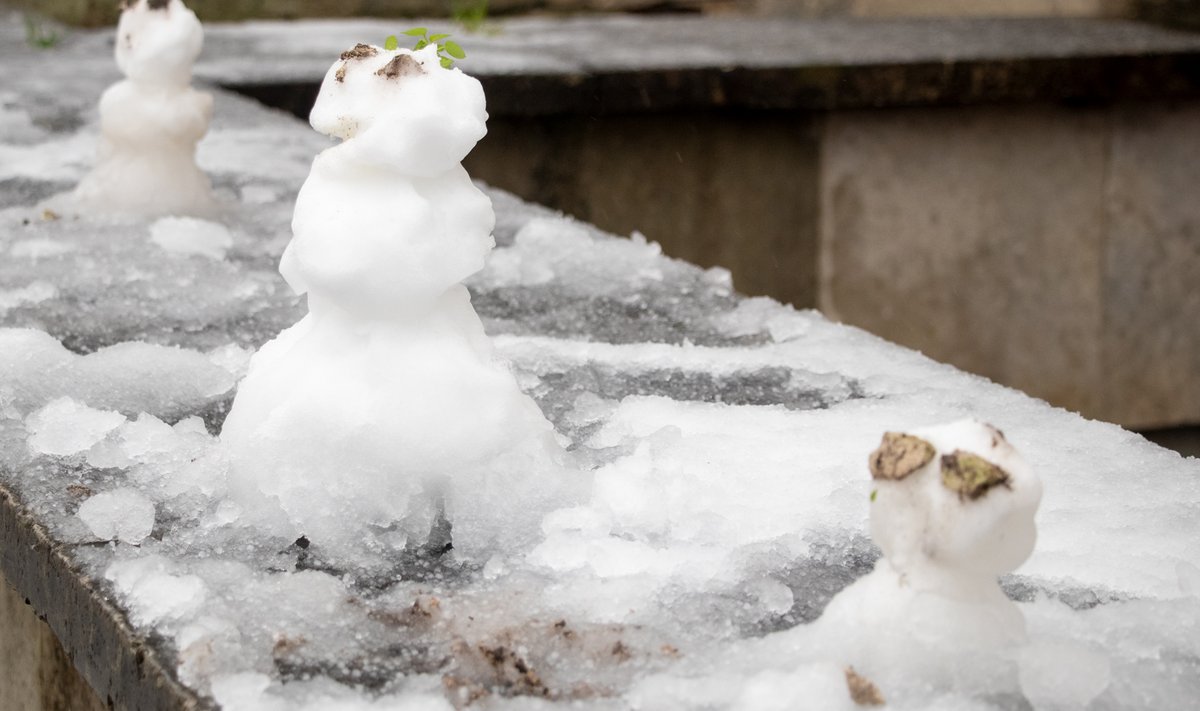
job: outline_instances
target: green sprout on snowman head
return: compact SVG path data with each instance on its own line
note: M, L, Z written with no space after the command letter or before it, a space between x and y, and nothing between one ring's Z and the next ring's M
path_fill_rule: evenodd
M413 48L414 51L422 49L430 45L436 45L437 53L442 67L449 69L454 66L454 59L464 59L467 55L458 43L447 39L450 34L440 34L428 35L428 28L419 27L403 31L403 35L417 38L417 42ZM396 35L386 37L384 48L389 51L399 49L399 41Z

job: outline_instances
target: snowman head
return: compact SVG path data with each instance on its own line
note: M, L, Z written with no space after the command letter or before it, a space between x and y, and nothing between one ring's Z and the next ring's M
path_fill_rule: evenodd
M902 571L913 566L928 565L991 577L1014 570L1031 554L1036 538L1034 518L1041 495L1041 483L999 429L975 420L967 420L905 433L887 433L869 460L873 483L871 510L871 535L893 566Z
M203 30L194 13L179 0L131 0L123 6L117 30L115 53L117 65L127 77L136 82L185 87L190 81L192 66L199 54L203 43Z
M399 49L389 50L373 45L359 44L344 52L328 71L310 116L311 125L321 133L357 143L362 156L410 174L428 175L440 172L460 162L486 132L486 114L483 90L478 81L458 70L443 67L434 44L420 50Z

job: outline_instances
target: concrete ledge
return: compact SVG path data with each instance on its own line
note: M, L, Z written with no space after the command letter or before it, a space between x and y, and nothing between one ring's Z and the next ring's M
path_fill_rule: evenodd
M95 585L72 566L64 544L54 541L37 519L8 487L0 484L0 569L0 586L5 580L19 592L41 620L45 621L66 650L79 673L95 692L95 696L107 708L154 711L164 709L187 711L214 708L212 704L201 700L173 677L173 663L164 663L162 654L154 645L133 632L124 616ZM60 687L62 693L58 701L40 696L43 709L80 709L79 703L87 703L87 694Z
M20 594L0 574L0 628L5 632L0 637L0 708L24 711L102 711L108 707L101 702L75 669L69 657L46 623L38 617Z
M1128 21L1084 19L980 19L824 20L610 16L566 19L524 18L498 24L498 33L464 37L469 56L459 66L483 81L492 117L580 114L595 115L709 109L802 111L1043 101L1093 102L1200 97L1200 36ZM210 26L197 75L214 83L296 110L310 105L317 85L336 54L356 41L379 41L396 31L397 23L384 21L304 22Z

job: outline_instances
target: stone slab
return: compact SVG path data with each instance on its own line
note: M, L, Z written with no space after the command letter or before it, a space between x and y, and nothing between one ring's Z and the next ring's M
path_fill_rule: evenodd
M728 668L723 635L759 636L812 620L831 595L867 569L876 555L863 536L869 497L864 461L881 432L974 415L1000 425L1046 479L1039 549L1020 574L1005 578L1006 591L1024 604L1059 605L1068 616L1093 610L1124 625L1126 605L1191 611L1190 569L1176 564L1196 553L1197 466L1112 425L1088 421L820 316L733 293L725 274L663 257L652 244L625 241L490 189L498 214L496 260L469 285L489 333L552 421L586 448L591 421L578 402L619 409L641 433L621 444L685 442L737 460L727 473L753 476L763 464L783 472L787 496L749 484L727 495L758 492L752 513L787 498L819 498L822 510L811 530L836 536L793 555L786 535L756 539L743 561L780 580L771 590L803 598L765 620L735 618L758 601L741 590L710 589L675 600L693 613L687 632L716 630L713 663ZM219 346L254 348L297 319L296 303L273 269L287 238L291 201L315 152L328 143L295 120L225 92L216 92L216 120L199 156L229 206L238 248L222 261L147 253L145 223L83 222L44 219L36 202L68 186L86 169L85 148L95 140L94 102L113 71L71 47L31 56L4 42L0 53L13 78L1 107L12 132L0 137L11 179L4 182L3 243L60 242L74 248L31 266L13 257L0 264L4 290L25 287L33 272L52 276L55 258L69 268L58 293L4 311L0 325L41 328L83 354L121 341L140 340L203 351ZM258 673L280 694L324 684L364 706L405 680L406 612L421 609L398 580L368 581L342 596L340 572L301 566L308 559L272 540L240 540L237 545L191 549L188 537L199 521L181 517L168 521L140 548L81 539L73 483L110 487L132 482L130 472L32 453L20 418L5 411L4 454L23 465L0 473L0 571L47 621L97 695L130 708L189 709L212 704L199 673L196 689L181 688L173 638L152 621L131 629L127 599L104 577L110 563L155 552L202 573L229 567L246 573L223 588L209 579L216 614L233 615L249 582L331 589L347 616L322 633L326 619L298 615L294 637L272 639L262 623L274 613L275 596L244 614L248 655L216 655L215 664L266 657L263 667L219 669L225 677ZM1164 664L1152 687L1123 688L1122 693L1189 691L1196 657L1188 646L1181 673ZM315 633L333 635L350 657L315 656L290 664L286 654ZM609 626L587 620L624 685L643 669L622 663ZM141 274L104 279L109 252L129 243L141 248L132 258ZM673 664L651 619L631 632L660 653L654 664ZM216 307L183 314L153 310L200 294L217 300ZM554 625L516 603L506 624L544 630ZM224 393L194 412L218 430ZM129 286L151 279L155 299L136 300ZM493 609L497 599L486 586L503 583L484 582L481 609ZM197 278L227 274L244 290ZM450 579L441 595L457 596L462 579ZM622 457L602 441L590 454ZM439 699L444 678L433 675L431 695ZM1174 630L1146 631L1156 644ZM12 39L12 25L0 25L0 40ZM692 544L686 541L668 554L684 555ZM615 535L604 542L622 546L631 541ZM1164 659L1181 648L1169 640Z
M52 631L20 594L0 574L0 629L5 630L0 636L0 708L24 711L100 711L107 707L81 677Z
M460 65L484 83L492 116L534 116L734 108L762 110L826 110L871 107L949 105L1046 100L1085 102L1200 96L1200 35L1126 21L1075 18L977 19L811 20L738 17L651 17L603 16L560 19L530 17L504 21L487 33L461 37L469 56ZM402 28L392 21L345 20L208 26L205 54L197 68L198 76L252 95L311 92L330 65L328 58L359 41L378 41ZM439 31L457 31L446 23L430 22Z

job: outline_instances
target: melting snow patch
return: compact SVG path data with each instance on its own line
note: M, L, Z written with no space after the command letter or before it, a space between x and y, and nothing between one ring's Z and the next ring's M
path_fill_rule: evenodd
M9 251L14 258L23 258L34 260L62 255L74 251L75 247L65 242L48 238L32 238L14 242Z
M145 557L115 562L108 567L104 577L112 582L131 610L132 621L136 624L159 624L177 621L198 609L206 599L207 591L204 583L198 576L187 574L181 575L173 574L170 562L161 556L153 555Z
M57 294L57 289L50 283L43 281L35 281L26 286L15 289L7 290L0 289L0 315L8 310L27 303L35 303L54 298Z
M94 409L67 397L60 397L28 416L26 423L29 432L28 445L35 453L65 456L84 451L100 441L111 431L125 422L125 417L118 412Z
M232 246L233 240L229 230L219 223L192 217L164 217L154 222L150 227L150 239L165 250L174 254L197 255L217 260L223 259L227 250Z
M0 329L0 378L12 384L11 403L19 410L26 412L40 407L54 398L71 395L89 406L120 411L131 415L144 412L170 418L204 406L231 390L235 384L234 375L204 354L189 350L139 342L120 343L83 356L72 353L46 333L32 329Z
M94 495L81 505L77 515L97 539L106 541L115 540L135 545L139 544L149 536L153 528L155 517L155 508L153 503L137 489L126 487Z
M579 286L601 291L618 284L627 285L631 279L638 283L659 282L664 278L660 262L654 258L662 254L658 243L649 242L639 233L634 233L630 240L601 239L583 224L566 218L539 218L530 221L517 232L512 247L494 251L489 257L488 270L478 277L479 283L495 287L544 284L561 278Z
M256 184L249 184L241 187L240 191L242 203L259 205L274 202L280 199L280 195L277 190L268 185Z

